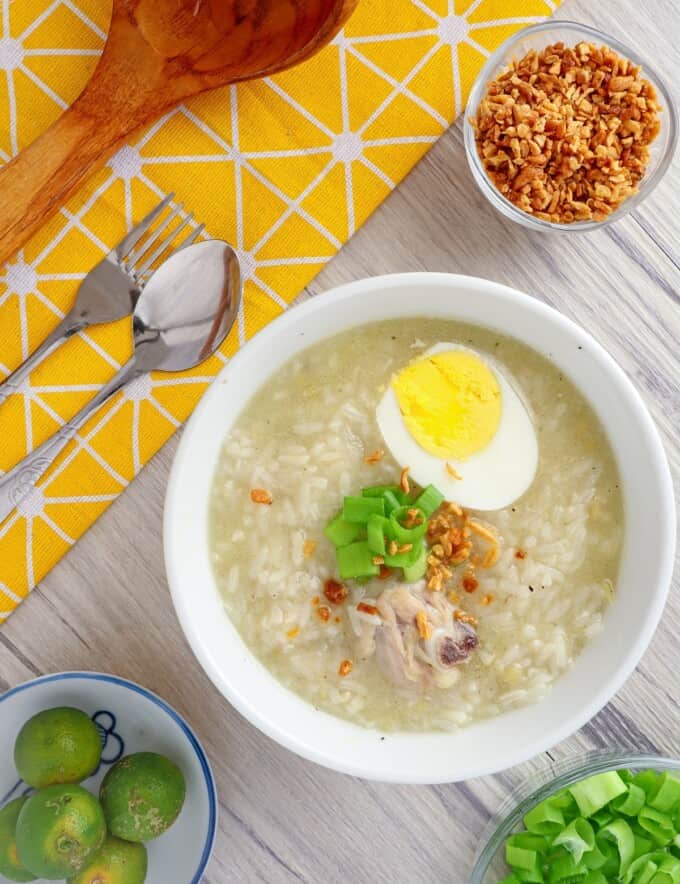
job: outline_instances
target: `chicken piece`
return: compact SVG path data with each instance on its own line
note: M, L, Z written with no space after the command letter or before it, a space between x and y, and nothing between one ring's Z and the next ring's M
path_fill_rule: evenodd
M380 669L389 680L400 687L411 687L421 681L422 666L416 659L416 648L419 638L415 622L415 616L420 607L416 599L407 592L403 597L398 596L401 590L385 590L378 599L376 604L383 622L376 628L375 637L376 660Z
M358 624L358 636L356 642L356 648L355 653L358 659L363 660L370 658L374 653L376 649L375 638L376 627L368 623L364 622Z
M454 619L454 608L442 593L429 592L423 582L412 586L398 586L385 589L375 602L382 622L375 629L375 644L376 662L386 678L399 687L415 689L426 689L432 687L449 687L457 680L458 674L454 672L456 665L466 661L478 644L476 632L468 625ZM427 627L425 638L417 624L417 615L424 611Z

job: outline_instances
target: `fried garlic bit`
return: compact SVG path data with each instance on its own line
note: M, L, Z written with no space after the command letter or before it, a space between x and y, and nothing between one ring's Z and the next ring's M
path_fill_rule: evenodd
M365 456L364 461L367 465L375 465L383 459L384 455L384 451L381 449L377 449L370 453Z
M477 590L478 582L473 571L479 565L484 568L491 567L497 559L500 551L500 544L498 536L492 528L470 517L464 509L452 502L445 502L430 520L427 535L430 549L427 561L427 587L433 591L441 591L452 576L454 568L464 563L468 565L462 581L463 588L469 593Z
M252 502L257 504L270 505L272 504L273 500L271 493L265 489L255 488L250 491L250 497Z

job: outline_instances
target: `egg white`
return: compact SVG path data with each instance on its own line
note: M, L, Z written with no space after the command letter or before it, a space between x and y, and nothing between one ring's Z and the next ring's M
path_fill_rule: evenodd
M501 509L511 504L524 494L533 482L538 464L538 444L532 419L520 396L495 363L479 353L452 343L439 343L424 353L423 357L446 351L467 350L485 363L493 373L500 389L502 410L498 428L492 440L481 450L462 461L451 458L440 458L424 450L411 435L404 422L394 390L391 383L376 409L377 421L384 440L392 455L401 466L410 468L409 475L421 486L434 485L449 499L467 508L490 511ZM454 478L446 469L447 462L460 475L460 479Z

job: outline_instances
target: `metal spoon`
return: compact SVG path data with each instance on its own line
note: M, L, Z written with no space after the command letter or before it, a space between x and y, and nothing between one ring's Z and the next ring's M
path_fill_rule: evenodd
M132 380L150 371L178 372L193 368L205 360L219 348L236 319L242 295L242 279L237 255L226 242L211 240L192 245L170 257L153 275L142 292L133 314L134 351L132 357L77 415L0 479L0 523L31 492L36 483L62 450L95 411Z

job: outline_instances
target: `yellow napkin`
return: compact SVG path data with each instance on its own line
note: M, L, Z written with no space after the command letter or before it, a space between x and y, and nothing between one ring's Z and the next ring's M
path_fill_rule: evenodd
M518 28L552 14L560 0L361 0L357 11L335 42L307 63L274 78L204 95L173 111L122 149L0 275L0 377L4 377L29 355L68 310L83 275L164 195L172 190L207 227L209 236L228 240L238 248L247 280L245 308L222 353L187 375L142 379L84 427L34 494L0 526L0 623L111 503L187 417L228 356L287 306L372 212L461 111L475 75L491 51ZM102 0L0 0L0 155L4 162L39 135L78 94L94 67L106 35L111 6ZM128 356L131 342L128 320L111 326L94 328L70 342L30 377L30 389L12 396L0 409L0 470L6 470L72 416Z

